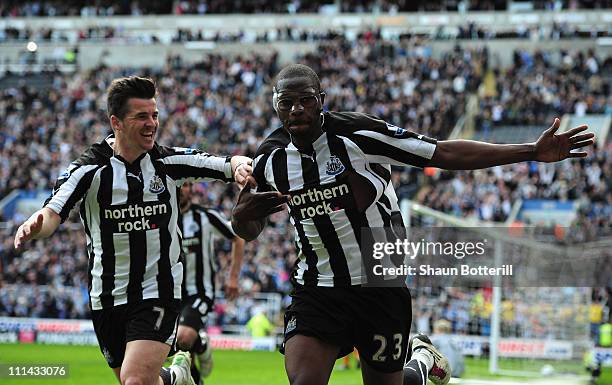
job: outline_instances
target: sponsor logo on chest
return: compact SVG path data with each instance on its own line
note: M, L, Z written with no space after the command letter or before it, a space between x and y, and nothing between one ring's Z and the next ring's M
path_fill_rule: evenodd
M170 217L170 212L169 205L165 203L146 202L138 204L115 205L110 208L104 210L103 215L103 219L114 225L113 232L119 233L126 232L153 230L166 225Z
M290 191L291 198L288 202L292 213L300 220L329 214L344 208L351 199L350 189L347 183L332 183L295 191Z

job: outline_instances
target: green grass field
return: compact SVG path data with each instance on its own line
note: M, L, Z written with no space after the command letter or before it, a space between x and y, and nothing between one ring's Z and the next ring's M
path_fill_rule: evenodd
M63 363L69 364L69 377L65 379L16 379L0 378L0 385L25 385L29 384L58 385L87 385L118 384L103 358L97 347L13 344L0 344L0 364L15 363L21 364L36 363L56 364ZM276 352L214 351L215 364L212 374L206 381L206 385L274 385L287 384L283 364L282 355ZM474 379L487 379L485 383L493 385L501 379L510 377L492 376L487 373L488 361L483 359L467 359L466 379L460 384L471 385L470 378L477 384L484 384ZM362 383L359 370L354 369L333 371L330 385L357 385ZM518 360L501 362L501 366L507 369L522 369L532 362ZM578 371L583 374L579 365L562 364L558 362L553 364L558 371ZM600 379L598 385L612 385L612 370L608 369ZM525 382L519 379L515 379L517 384ZM542 362L536 364L542 366Z

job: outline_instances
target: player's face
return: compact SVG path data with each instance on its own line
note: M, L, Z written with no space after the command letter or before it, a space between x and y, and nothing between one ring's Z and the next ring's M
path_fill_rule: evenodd
M150 99L130 98L128 101L128 111L123 119L118 120L117 127L120 133L122 141L128 148L138 153L147 152L153 148L156 134L159 124L158 117L159 113L156 106L156 102L154 98Z
M285 129L289 131L292 135L301 138L313 140L317 137L321 130L320 115L322 108L324 94L321 94L317 87L309 78L301 77L285 79L278 82L277 87L276 109L279 117Z

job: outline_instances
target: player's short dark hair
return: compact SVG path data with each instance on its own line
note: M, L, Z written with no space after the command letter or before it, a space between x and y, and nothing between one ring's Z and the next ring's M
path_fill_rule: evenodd
M314 70L308 66L301 64L292 64L285 67L277 74L276 79L274 83L274 87L277 88L278 82L282 80L287 79L299 77L303 77L308 78L316 85L317 90L321 90L320 80L318 76Z
M127 106L128 99L133 98L150 99L155 97L156 93L156 85L152 79L135 76L127 77L114 79L108 89L107 104L108 114L109 116L114 115L123 120L127 112L128 104Z

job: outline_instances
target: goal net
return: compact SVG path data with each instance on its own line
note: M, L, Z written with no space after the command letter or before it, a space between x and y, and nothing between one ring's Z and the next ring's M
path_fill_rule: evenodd
M465 238L484 240L489 266L506 266L499 275L482 277L475 273L467 277L447 277L449 269L434 277L408 277L407 281L416 294L415 304L429 304L430 320L445 319L452 324L452 336L463 349L464 354L483 358L490 373L521 376L584 375L583 355L594 346L590 333L589 310L592 290L605 280L610 259L610 242L570 245L551 242L549 237L535 228L527 228L467 220L442 213L405 199L401 204L402 214L408 231L407 238L413 241L438 239L457 242ZM467 256L460 263L469 263Z

